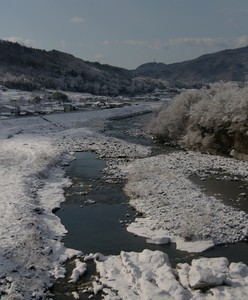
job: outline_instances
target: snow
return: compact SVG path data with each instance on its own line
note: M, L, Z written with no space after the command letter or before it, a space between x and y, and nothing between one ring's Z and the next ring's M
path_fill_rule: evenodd
M71 183L65 176L61 168L71 160L73 151L89 147L88 143L94 140L96 149L101 149L104 140L96 130L103 127L104 121L107 117L141 111L148 108L145 104L138 106L109 110L37 117L30 117L0 120L0 191L0 216L1 220L0 235L0 276L1 280L0 293L1 299L21 299L33 297L45 299L54 278L65 277L63 262L69 258L83 255L80 251L65 248L62 242L62 238L66 231L59 218L53 214L53 209L59 207L64 198L64 188ZM126 151L127 155L132 152L132 156L142 152L146 154L148 150L144 151L144 147L135 147L127 146ZM112 143L113 151L121 152L121 147ZM95 126L93 130L91 123ZM91 129L86 127L91 125Z
M65 248L61 240L67 231L53 212L64 199L64 188L71 184L62 169L73 157L73 152L79 150L95 151L102 157L108 158L108 165L105 171L105 177L111 181L120 178L128 179L125 189L130 198L130 204L145 215L129 225L128 230L148 238L148 242L159 243L172 241L176 243L178 248L201 251L218 243L235 242L244 238L247 233L247 215L243 212L223 205L219 200L207 196L188 180L188 175L196 172L204 175L207 170L221 168L226 174L248 178L248 164L230 159L190 152L180 152L146 158L150 152L149 147L133 144L110 137L104 136L101 132L108 117L147 110L151 104L147 103L118 109L23 118L0 120L0 216L1 220L0 235L0 299L47 299L50 287L55 278L65 277L64 262L69 258L74 258L76 263L75 272L71 280L75 280L84 270L88 259L95 259L100 275L99 282L93 284L95 294L101 290L108 293L107 299L162 299L209 299L243 299L247 297L247 266L243 264L229 264L225 282L228 286L211 287L212 296L206 296L192 290L189 285L207 278L216 283L218 279L218 271L209 273L209 262L200 266L208 271L199 271L195 265L182 266L183 274L171 268L167 255L161 252L145 250L141 253L123 252L116 256L105 257L100 254L91 254L84 256L85 263L80 261L83 254L79 251ZM198 279L194 281L192 275L189 283L189 274L196 274ZM219 270L216 262L211 270ZM186 236L191 241L184 241ZM76 291L72 296L77 297Z
M76 265L72 272L72 274L69 281L71 283L76 283L80 276L82 276L87 270L87 264L82 262L78 259L76 259L75 262Z
M78 293L74 291L73 293L72 291L72 294L75 300L76 299L80 299L80 297Z
M27 286L31 286L33 291L40 291L40 286L44 286L47 280L43 275L43 268L49 270L56 277L61 275L61 271L56 261L61 260L64 254L64 259L79 253L77 251L64 248L58 239L66 232L60 221L51 211L53 207L63 200L63 188L68 184L68 180L62 177L62 173L58 171L57 167L53 167L57 160L60 153L54 148L46 137L42 137L36 138L32 136L19 135L15 138L0 141L0 147L1 155L0 170L1 208L0 212L1 224L0 230L1 240L0 263L1 276L6 276L3 274L11 274L12 282L9 291L10 296L15 297L17 292L21 294L26 290ZM37 280L32 280L35 273ZM36 292L37 295L42 293Z
M178 264L177 268L179 279L182 285L194 295L191 299L246 299L248 295L247 274L244 274L244 270L248 267L241 263L231 263L230 265L226 258L221 257L219 258L203 258L192 261L191 266L187 264ZM203 295L200 291L202 290L207 292ZM234 277L233 271L236 273Z
M224 157L209 155L205 155L195 152L178 151L168 154L139 159L129 164L126 164L121 167L128 179L125 189L130 198L130 204L140 212L145 213L145 218L136 218L135 222L129 225L128 230L136 234L150 238L170 237L172 241L176 242L178 249L191 252L200 252L217 244L226 243L233 243L245 239L247 235L248 221L248 217L246 213L225 205L219 200L213 197L208 196L189 180L188 175L197 173L205 177L207 173L215 174L220 168L225 175L233 178L240 176L246 181L248 177L248 163Z
M171 268L167 254L159 251L152 251L147 249L140 253L132 252L121 252L119 256L109 256L103 261L96 261L98 271L100 272L101 282L112 289L106 288L104 289L105 293L110 293L114 290L118 290L118 297L114 298L110 297L109 299L159 299L163 298L168 299L186 299L189 294L179 283L175 278L172 268Z
M100 274L100 281L105 286L104 291L105 295L104 299L179 299L183 300L192 299L198 300L203 299L247 299L248 284L247 267L241 263L229 263L227 259L222 257L218 258L206 258L196 259L192 261L191 265L186 263L177 265L175 269L171 268L168 256L164 253L160 251L152 251L146 249L139 253L133 252L122 252L117 256L109 256L104 258L103 261L96 261L98 271ZM236 278L241 278L240 282ZM237 281L232 277L234 276Z
M159 238L151 238L146 240L147 243L156 244L169 244L170 242L170 238L168 237L161 237Z
M87 199L87 200L83 202L87 205L95 204L95 201L91 199Z
M187 251L191 253L195 253L202 252L215 246L214 245L213 241L209 239L204 240L195 238L190 241L185 241L185 239L178 236L170 235L169 231L157 227L157 220L153 220L150 218L136 218L135 221L128 225L127 230L139 236L145 237L147 238L146 242L153 244L167 244L171 242L176 243L176 249L183 251Z
M189 282L189 286L194 289L202 289L206 287L223 285L228 273L228 267L229 263L227 259L225 258L212 258L211 260L204 258L196 260L193 260L191 264L192 265L189 271L188 276Z
M191 253L200 253L204 251L214 247L214 244L212 240L210 239L205 239L205 240L194 238L193 239L189 241L179 237L175 237L171 240L176 243L176 248L179 250L183 251L187 251Z
M231 263L230 266L230 274L231 278L235 279L246 278L248 279L248 266L241 262L237 263Z

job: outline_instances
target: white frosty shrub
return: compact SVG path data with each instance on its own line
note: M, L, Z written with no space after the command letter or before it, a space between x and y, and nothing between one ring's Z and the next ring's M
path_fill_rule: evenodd
M204 95L201 91L195 90L191 90L183 93L177 96L172 103L159 113L156 118L152 122L150 128L152 133L162 139L169 140L178 140L182 136L185 131L185 124L187 124L191 107L195 104L200 100L201 100Z
M167 141L174 141L188 148L197 149L204 151L229 153L233 148L240 152L248 153L248 87L244 88L239 88L235 83L215 83L208 89L198 90L191 90L184 92L177 96L169 106L160 112L157 116L151 123L151 133L161 139Z

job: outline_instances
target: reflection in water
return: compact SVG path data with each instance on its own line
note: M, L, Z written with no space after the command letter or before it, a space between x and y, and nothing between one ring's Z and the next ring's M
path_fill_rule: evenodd
M188 177L192 182L200 186L207 195L212 196L223 201L224 204L244 211L248 214L248 182L239 180L230 180L217 178L213 176L202 179L200 176L195 175Z
M70 163L66 170L68 176L72 178L73 179L74 178L81 181L81 179L85 181L94 180L100 178L102 169L106 166L106 164L103 160L99 159L98 158L96 154L92 152L76 152L75 155L75 160Z

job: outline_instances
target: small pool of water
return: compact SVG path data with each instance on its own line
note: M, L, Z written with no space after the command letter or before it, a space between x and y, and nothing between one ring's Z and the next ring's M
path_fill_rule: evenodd
M197 175L193 175L189 177L192 182L201 187L205 194L209 195L221 200L226 205L231 206L237 209L242 210L248 213L248 182L240 180L233 180L221 179L218 175L218 177L213 176L211 177L206 177L202 178Z
M102 170L106 165L105 161L104 161L98 158L95 153L91 152L87 151L89 152L76 152L74 156L75 156L75 160L71 162L70 163L68 167L66 169L67 176L69 176L74 182L77 181L92 181L100 178L102 174L101 172Z

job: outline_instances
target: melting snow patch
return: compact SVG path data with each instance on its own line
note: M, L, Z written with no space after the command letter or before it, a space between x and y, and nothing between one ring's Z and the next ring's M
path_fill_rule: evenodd
M168 237L159 237L161 238L156 237L158 238L154 238L146 239L147 244L148 243L155 244L162 244L160 245L165 244L169 244L170 242L170 238Z
M96 201L91 199L88 199L84 202L86 205L95 204Z
M176 243L176 246L177 250L186 251L192 253L198 253L202 252L206 250L214 247L214 244L212 240L206 240L194 239L186 241L185 240L185 239L177 237L175 237L171 240Z
M176 299L185 300L192 299L196 300L205 299L213 300L222 299L236 299L240 300L247 299L248 283L247 266L243 264L230 264L226 258L205 258L193 260L191 265L186 263L182 264L178 264L176 269L172 269L167 255L160 251L152 251L146 249L139 253L135 252L122 252L117 256L112 256L106 257L104 261L96 261L98 271L100 275L100 281L105 288L103 290L105 294L105 299L135 299L139 300L158 299Z
M96 262L98 271L99 271L101 277L100 279L103 284L109 287L104 289L104 292L110 294L117 290L116 300L117 298L126 299L175 299L189 299L190 293L184 289L176 279L174 274L174 270L171 268L168 257L164 252L145 250L141 253L131 252L123 252L118 256L108 256L105 261L100 262Z
M73 293L72 291L72 297L73 295L74 299L80 299L80 297L78 293L74 291Z
M84 274L86 272L87 268L87 264L82 262L78 259L75 260L76 267L73 269L72 274L69 281L71 283L76 283L80 276Z

